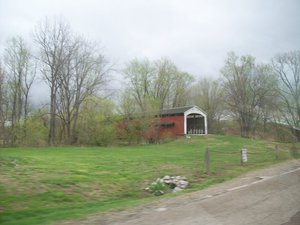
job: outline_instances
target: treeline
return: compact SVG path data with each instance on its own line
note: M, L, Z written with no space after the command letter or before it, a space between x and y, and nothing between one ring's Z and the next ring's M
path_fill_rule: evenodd
M221 75L219 79L205 78L195 81L194 77L186 73L179 71L173 63L165 59L152 62L148 60L134 60L129 63L124 71L127 81L127 88L121 103L123 109L122 114L129 118L136 113L143 115L155 111L159 113L160 109L191 105L196 105L202 108L208 115L208 133L226 134L231 128L234 134L239 133L242 137L275 138L284 141L300 140L300 50L286 53L282 53L273 57L268 64L258 63L252 55L237 56L234 52L229 52L221 71Z
M155 127L157 120L156 116L161 109L191 105L197 105L207 112L209 133L225 133L234 122L238 125L240 136L249 137L268 133L268 129L277 129L278 137L282 138L290 135L296 140L300 141L300 51L295 51L279 54L273 57L268 64L258 63L252 55L238 56L233 53L229 53L221 70L222 76L218 79L204 78L197 81L194 76L179 69L174 63L167 59L150 60L146 59L134 59L126 64L125 68L119 72L124 75L125 81L121 91L116 90L118 98L117 102L108 99L107 86L112 80L110 71L114 69L106 59L97 43L90 41L83 36L75 33L67 22L61 19L45 19L35 27L30 45L21 37L13 37L8 41L0 61L0 144L13 146L22 145L59 145L63 144L88 145L107 145L114 144L118 140L127 143L141 142L149 129ZM42 80L47 86L49 94L49 101L47 105L42 107L32 107L31 94L33 85Z
M8 45L5 50L1 66L0 111L1 138L3 142L10 145L23 144L29 142L29 144L39 141L46 141L47 145L63 144L73 144L77 142L80 128L83 119L79 117L83 114L84 105L88 104L88 99L99 96L107 83L108 77L109 66L96 43L90 41L72 31L68 23L62 20L51 20L46 19L35 27L33 38L33 46L38 50L34 53L29 50L33 47L27 45L22 37L15 37L8 41ZM32 111L29 111L30 102L28 98L32 85L36 81L37 75L45 82L49 88L49 95L50 99L48 107Z

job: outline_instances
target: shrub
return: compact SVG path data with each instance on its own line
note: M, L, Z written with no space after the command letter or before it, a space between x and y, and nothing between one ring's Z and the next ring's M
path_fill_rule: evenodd
M152 193L157 196L165 194L165 192L169 189L164 183L159 180L161 179L156 180L158 181L152 183L147 189L150 193Z

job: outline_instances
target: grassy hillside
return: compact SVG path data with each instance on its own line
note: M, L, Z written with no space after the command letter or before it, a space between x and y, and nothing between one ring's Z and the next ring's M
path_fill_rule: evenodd
M237 176L244 172L278 162L275 158L274 151L274 145L278 144L280 151L280 160L285 160L290 158L289 150L291 145L252 140L236 137L210 136L194 137L190 139L179 139L165 144L128 147L94 148L65 147L51 148L30 148L0 149L0 223L8 225L35 224L46 224L60 220L82 217L91 213L130 206L157 198L144 191L145 187L157 178L166 175L182 175L187 177L191 185L187 191L199 190L208 186ZM208 175L204 173L204 152L207 147L211 149L211 173ZM248 163L245 167L240 166L240 151L243 147L248 149Z

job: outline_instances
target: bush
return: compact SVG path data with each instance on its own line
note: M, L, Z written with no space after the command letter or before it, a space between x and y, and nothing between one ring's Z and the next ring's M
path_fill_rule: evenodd
M164 183L159 180L161 179L156 180L158 181L152 183L147 189L150 193L152 193L157 196L165 194L165 192L169 189Z
M98 118L98 120L96 121L88 121L90 122L84 124L80 124L78 132L78 136L79 136L78 140L79 144L87 145L102 146L108 146L114 144L116 140L116 131L115 126L116 126L114 122L106 119L104 118Z
M18 133L18 144L24 146L39 146L39 147L47 145L48 129L46 126L44 119L44 114L41 112L37 112L27 118L26 125L26 127L24 123L19 127L21 127Z

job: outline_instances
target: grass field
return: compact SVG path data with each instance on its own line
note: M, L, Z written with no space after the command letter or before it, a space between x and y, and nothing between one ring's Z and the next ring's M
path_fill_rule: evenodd
M0 224L6 225L39 224L50 224L56 221L83 217L89 214L126 207L160 198L147 193L144 188L157 178L166 175L182 175L187 177L190 183L190 188L185 191L199 190L208 186L237 176L250 170L266 166L278 162L275 158L274 147L276 143L224 136L210 136L194 137L190 139L179 139L165 144L128 147L112 147L108 148L86 147L29 148L12 148L0 149ZM208 175L204 173L204 152L207 147L211 149L211 173ZM280 151L280 160L285 160L291 158L289 151L291 144L278 144ZM240 149L243 147L247 148L249 161L246 166L240 166Z

